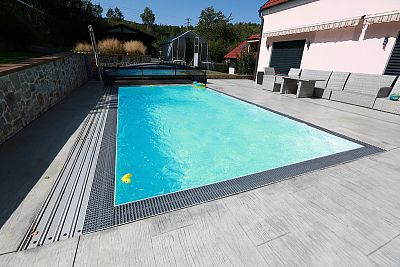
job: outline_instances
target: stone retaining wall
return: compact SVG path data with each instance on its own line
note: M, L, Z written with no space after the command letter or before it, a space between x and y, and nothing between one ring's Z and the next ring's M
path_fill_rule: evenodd
M84 84L87 80L87 71L84 58L84 55L74 54L69 54L53 61L20 70L4 75L0 71L0 144L16 133L66 96L76 88Z
M106 66L111 67L124 66L136 64L146 63L150 63L151 61L151 56L149 55L129 55L120 54L116 55L99 55L99 65L103 67ZM95 64L94 54L87 54L88 57L91 64Z
M137 56L131 55L100 55L99 57L100 65L103 66L125 66L134 64L149 63L151 62L151 56L149 55L135 55Z

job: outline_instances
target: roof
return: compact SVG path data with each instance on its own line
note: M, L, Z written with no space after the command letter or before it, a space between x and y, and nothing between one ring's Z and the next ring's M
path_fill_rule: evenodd
M245 40L249 41L254 40L259 40L261 35L259 34L254 34L252 35Z
M187 31L171 37L163 41L160 45L162 45L170 43L177 39L182 38L194 38L198 37L204 41L198 34L191 30Z
M128 26L124 24L115 24L117 25L107 26L103 34L106 36L111 36L119 38L132 38L134 39L154 41L156 40L156 37L147 33L143 32L139 30Z
M223 57L226 59L235 59L239 57L241 50L249 45L247 41L247 40L241 43L226 55Z
M259 34L253 34L244 41L223 57L226 59L237 59L239 56L242 49L248 46L249 46L249 41L252 41L259 40L261 35Z
M260 11L262 11L275 6L280 5L289 1L290 0L268 0L260 9Z

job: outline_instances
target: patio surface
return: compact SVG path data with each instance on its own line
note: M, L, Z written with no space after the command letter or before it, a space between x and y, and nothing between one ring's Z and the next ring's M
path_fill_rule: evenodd
M100 83L90 83L77 90L60 104L53 108L14 137L0 146L0 228L0 266L222 266L327 266L400 266L400 151L399 146L400 116L320 99L299 99L262 90L250 80L209 80L210 87L303 120L380 147L389 151L306 174L291 179L244 193L95 233L20 252L15 252L24 235L50 189L55 177L59 171L83 120L100 96L102 89Z

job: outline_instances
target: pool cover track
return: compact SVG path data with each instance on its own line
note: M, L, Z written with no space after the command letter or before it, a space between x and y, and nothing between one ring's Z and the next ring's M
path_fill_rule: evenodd
M356 149L273 169L220 182L125 204L114 206L116 143L118 104L118 88L106 89L100 108L97 106L91 116L100 118L96 127L87 127L81 130L88 132L80 134L88 141L82 144L84 151L90 156L84 159L86 164L74 159L76 163L71 165L68 158L61 173L67 173L66 178L60 173L58 180L66 180L62 182L57 181L49 196L31 227L20 247L21 250L38 246L75 236L102 230L115 226L143 219L176 210L218 199L257 188L288 179L305 173L339 164L384 151L383 149L365 143L281 113L222 92L209 88L215 91L251 104L347 140L364 146ZM80 176L85 176L80 180L72 175L77 165L80 169ZM71 171L66 167L69 163L72 167ZM85 170L86 166L90 166L90 170ZM72 211L66 212L65 207ZM95 131L92 135L91 131Z

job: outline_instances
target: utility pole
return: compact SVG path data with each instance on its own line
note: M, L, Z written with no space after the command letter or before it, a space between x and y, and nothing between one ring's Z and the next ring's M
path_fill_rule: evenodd
M191 23L190 21L192 20L190 18L186 18L185 21L186 21L185 24L188 31Z

